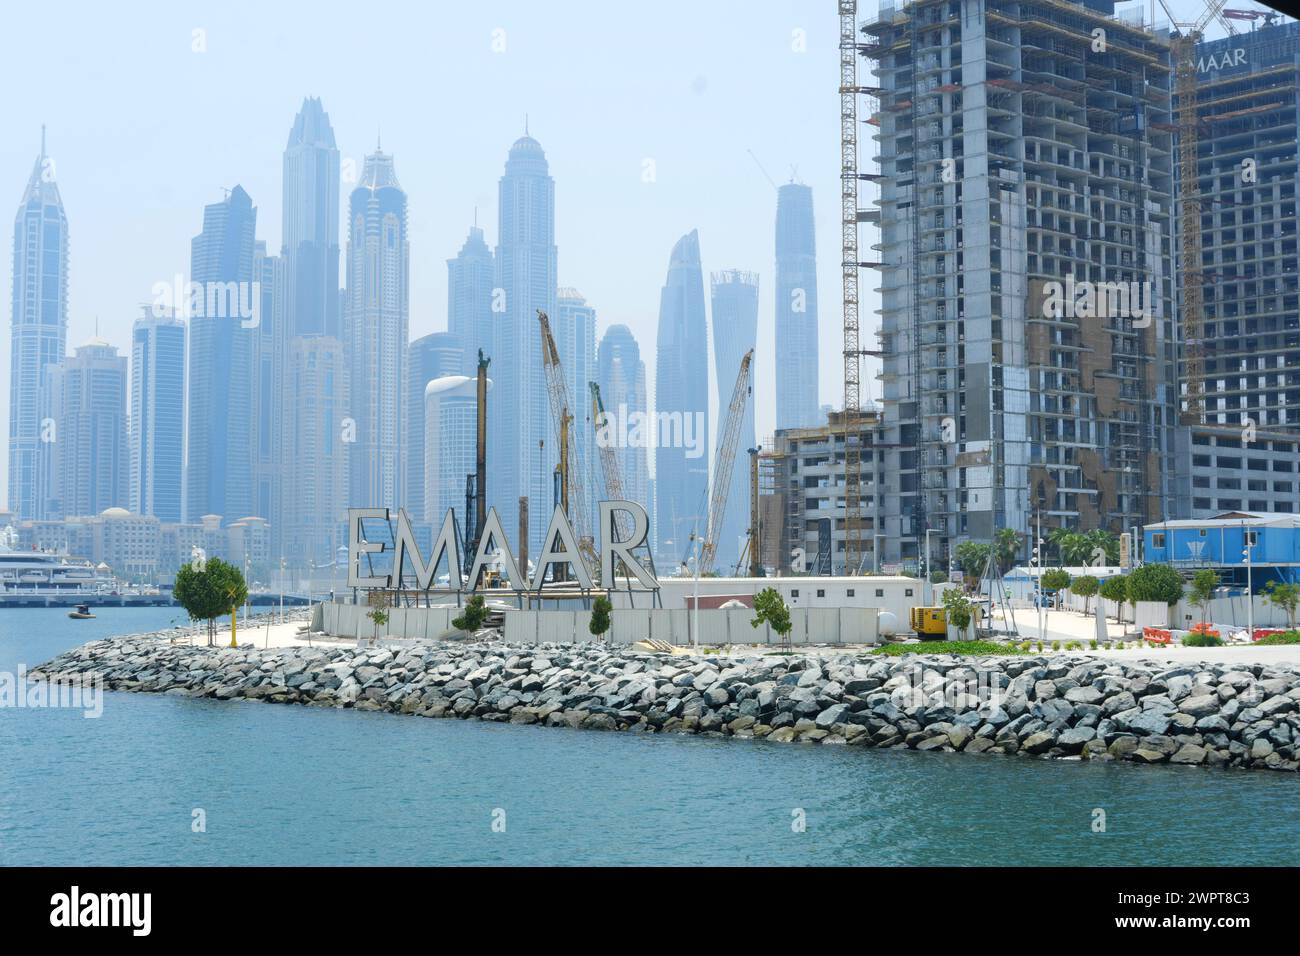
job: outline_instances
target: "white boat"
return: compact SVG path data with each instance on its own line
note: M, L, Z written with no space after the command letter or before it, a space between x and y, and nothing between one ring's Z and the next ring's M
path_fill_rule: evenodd
M88 561L72 559L65 555L47 552L32 551L0 550L0 592L11 594L35 594L93 592L113 584L112 575L105 569L97 568Z

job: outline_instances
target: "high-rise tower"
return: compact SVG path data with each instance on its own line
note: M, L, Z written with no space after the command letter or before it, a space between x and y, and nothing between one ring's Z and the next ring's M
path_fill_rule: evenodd
M636 339L628 326L620 324L609 327L601 338L597 358L596 381L600 384L602 401L608 419L612 424L608 431L608 440L615 442L625 497L644 506L651 513L654 509L651 501L647 446L643 440L648 432L647 416L648 412L646 368Z
M134 323L132 337L130 416L131 445L129 487L131 513L155 517L166 523L182 522L182 492L184 433L186 325L171 314L156 314L147 306L144 315Z
M45 386L47 367L61 364L65 356L68 319L68 286L69 238L68 223L55 177L55 164L46 152L44 127L40 149L16 214L13 235L8 495L8 508L22 518L45 518L52 493L53 447L57 440L57 422L44 421L50 402Z
M448 329L463 345L464 375L476 374L478 350L482 349L487 357L492 358L494 350L494 322L500 318L493 313L493 292L496 280L493 253L484 240L483 230L477 226L472 227L457 256L447 260L448 274Z
M818 318L814 219L811 187L796 182L779 186L775 230L776 266L775 317L775 350L780 359L779 373L776 377L776 428L813 427L823 423L818 401Z
M193 239L191 249L191 280L203 294L191 302L186 507L187 520L193 522L208 514L219 515L227 522L250 516L253 512L251 456L252 447L251 376L259 303L254 282L256 210L247 192L237 184L223 201L205 206L202 232Z
M262 260L264 295L270 282L274 287L270 308L264 311L261 342L266 345L262 366L263 384L270 380L266 406L280 430L270 454L279 454L278 469L265 472L272 480L260 483L279 504L271 515L271 530L277 552L291 566L329 563L339 545L348 502L345 438L354 434L347 426L347 368L343 358L342 297L339 287L340 160L329 118L319 99L306 98L293 123L283 158L283 245L280 257Z
M1044 527L1122 531L1160 518L1173 469L1176 398L1172 296L1173 176L1168 35L1109 15L1111 4L1049 0L963 0L948 4L925 1L882 9L862 50L879 61L880 223L881 293L883 524L872 531L888 561L920 566L929 539L931 566L946 566L961 541L990 542L1000 530L1018 533L1024 558L1037 511Z
M459 376L465 363L463 347L459 336L446 332L434 332L409 343L406 409L406 441L407 477L403 505L413 521L424 521L430 506L426 506L426 388L432 381L450 376ZM435 521L441 521L441 512L434 509Z
M350 368L348 410L355 424L355 441L349 443L349 505L356 507L395 507L403 501L407 342L409 319L409 250L407 234L407 197L396 177L393 157L380 149L366 157L361 181L350 196L347 303L345 315L348 364Z
M56 374L61 381L58 496L64 515L96 515L108 508L122 508L128 504L127 359L113 346L100 338L93 338L77 348Z
M340 159L329 117L318 98L305 98L292 126L283 158L283 255L286 271L286 316L291 335L324 335L339 337L339 201Z
M708 439L708 351L706 310L698 234L694 230L677 241L671 255L665 284L662 288L658 328L654 408L655 412L657 553L665 567L674 567L695 550L689 543L692 532L702 540L706 530L709 455L711 448Z
M553 472L558 458L542 361L538 309L554 314L557 284L554 184L542 146L526 133L510 149L499 185L499 224L496 256L497 284L504 299L504 312L494 315L495 342L491 375L495 385L490 406L490 460L497 462L489 470L487 498L495 503L512 544L518 527L518 497L527 496L532 517L549 516L553 495ZM530 553L537 553L548 519L530 521Z
M721 433L743 357L756 346L758 313L759 279L758 274L737 270L714 272L711 277L712 330L715 362L715 385L718 397L719 418L717 440L721 441ZM752 398L746 403L736 456L730 477L726 511L720 528L710 530L716 545L715 567L724 574L737 564L750 521L749 471L746 450L755 446L754 402ZM778 387L785 373L785 356L777 379ZM722 476L713 475L713 481L719 481Z

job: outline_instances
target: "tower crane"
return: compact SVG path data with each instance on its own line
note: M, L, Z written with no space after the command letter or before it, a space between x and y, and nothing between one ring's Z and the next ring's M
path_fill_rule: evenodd
M598 436L596 440L606 493L610 499L620 499L624 498L621 470L615 447L612 442L600 440L599 436L606 423L606 414L601 396L599 384L595 382L589 382L592 406L592 419ZM615 526L620 540L627 540L631 535L630 517L621 511L615 513Z
M546 384L555 425L559 454L558 472L560 487L560 505L573 525L584 560L594 569L599 566L586 509L586 492L580 471L573 471L572 463L577 459L571 427L573 416L570 410L573 407L546 311L537 310L542 341L542 355Z
M713 489L710 502L706 537L701 552L698 574L704 574L711 570L726 508L732 472L746 405L751 389L749 378L754 349L750 349L743 357L728 409L722 434L715 458L713 473Z
M1204 271L1202 261L1201 207L1198 162L1199 129L1196 48L1208 23L1216 19L1226 23L1221 12L1226 0L1208 0L1201 15L1194 21L1178 20L1167 0L1159 0L1177 33L1171 40L1171 55L1174 65L1174 92L1178 100L1175 126L1178 136L1178 164L1182 204L1180 213L1182 322L1185 362L1185 408L1181 416L1184 424L1201 424L1204 415L1203 348L1204 307L1203 298Z

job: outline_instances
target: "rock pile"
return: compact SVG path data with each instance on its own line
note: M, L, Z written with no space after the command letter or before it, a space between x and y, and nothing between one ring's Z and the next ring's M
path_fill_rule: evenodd
M1300 670L1247 663L1172 666L1148 660L1126 662L1064 655L968 659L943 656L799 655L772 653L702 659L622 651L589 644L505 647L498 643L437 643L398 648L310 647L221 649L180 645L145 636L97 641L67 652L28 674L33 678L98 678L110 689L225 699L241 699L594 729L760 738L773 741L940 751L1269 769L1295 772L1300 762Z

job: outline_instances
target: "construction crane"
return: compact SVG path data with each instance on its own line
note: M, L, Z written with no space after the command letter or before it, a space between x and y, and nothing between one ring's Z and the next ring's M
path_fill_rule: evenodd
M1221 19L1231 35L1237 35L1237 31L1231 20L1237 20L1250 21L1253 29L1255 20L1263 20L1266 26L1272 26L1281 15L1278 11L1270 10L1223 9Z
M606 425L606 415L598 382L589 382L592 407L592 419L597 437L596 441L606 494L611 499L620 499L624 498L622 475L614 442L600 439L601 431ZM632 531L630 516L620 511L615 513L615 525L619 539L624 542L630 538Z
M1225 0L1209 0L1200 16L1194 21L1178 20L1167 0L1159 0L1177 33L1171 40L1171 56L1174 66L1174 91L1177 101L1175 128L1178 140L1178 164L1182 205L1180 211L1182 320L1181 324L1185 359L1185 407L1180 417L1183 424L1202 425L1204 417L1203 329L1204 321L1201 209L1198 163L1199 129L1196 48L1208 23L1216 19L1228 26L1221 13Z
M751 390L749 378L753 355L753 348L743 356L727 413L715 459L713 473L713 488L709 507L707 531L701 554L697 574L702 575L708 573L712 567L717 548L717 537L721 530L726 508L732 473L746 406Z
M571 426L573 419L571 402L558 351L550 327L547 313L538 308L537 312L542 340L542 357L547 389L550 401L558 445L559 463L557 470L559 485L559 503L575 530L583 557L593 570L599 567L586 510L586 493L580 469L574 472L572 465L577 459Z

